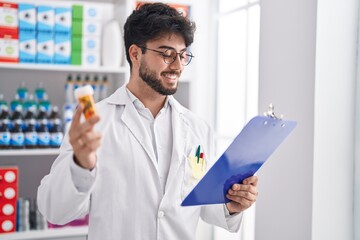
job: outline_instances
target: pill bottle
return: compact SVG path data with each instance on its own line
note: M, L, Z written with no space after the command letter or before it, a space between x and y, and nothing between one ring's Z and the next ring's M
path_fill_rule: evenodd
M91 85L84 85L86 86L79 87L74 91L75 99L76 97L78 103L81 103L84 107L83 114L84 112L85 119L88 119L95 115L96 115L95 104L93 96L94 92L94 91Z

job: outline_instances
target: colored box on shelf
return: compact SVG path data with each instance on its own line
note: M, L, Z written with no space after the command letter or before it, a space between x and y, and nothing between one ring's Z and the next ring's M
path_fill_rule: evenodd
M54 39L52 34L48 33L38 33L37 40L37 63L53 63L54 53Z
M71 29L73 37L74 36L82 36L83 29L83 25L82 21L80 21L74 20L72 23L72 29Z
M83 18L83 6L81 5L73 5L72 10L72 19L75 20L82 20Z
M19 61L19 42L17 38L14 38L10 36L3 36L5 37L0 37L0 62L11 62L15 63Z
M6 2L0 2L0 28L5 29L17 29L18 27L18 4L14 3Z
M63 7L57 7L59 8L55 8L55 32L58 33L63 33L67 34L71 33L72 19L72 10L71 8Z
M55 37L55 48L54 63L59 64L70 64L71 58L71 39L70 35L60 34L56 34Z
M99 52L95 52L89 51L87 52L83 51L82 54L82 66L100 66L100 54Z
M93 21L89 21L85 20L83 21L82 30L82 35L85 36L101 36L101 22Z
M17 206L17 202L15 201L2 201L4 202L0 202L0 218L3 217L16 217Z
M1 217L0 220L0 233L6 233L15 232L16 228L16 217Z
M82 51L86 52L90 51L95 52L99 52L100 54L101 45L101 41L100 37L94 37L84 36L82 39Z
M37 30L40 32L53 32L54 28L55 20L55 12L53 7L49 6L38 6L37 9Z
M19 171L17 166L1 166L0 169L0 183L1 185L6 184L14 184L18 182Z
M19 62L22 63L35 63L36 61L37 43L36 34L35 32L27 31L20 31L19 38Z
M2 197L1 198L0 203L3 202L13 201L17 202L16 201L18 197L18 184L16 183L12 184L0 184L0 192Z
M86 20L94 20L101 21L102 19L102 7L99 5L88 4L84 4L83 7L83 19Z
M36 31L36 21L37 17L36 13L36 9L35 5L31 4L20 3L18 6L19 7L18 9L19 29L21 31Z
M81 52L82 50L82 37L80 36L75 36L73 35L71 39L71 48L74 52L75 51Z
M71 64L74 65L82 65L82 53L77 51L72 51L71 54Z

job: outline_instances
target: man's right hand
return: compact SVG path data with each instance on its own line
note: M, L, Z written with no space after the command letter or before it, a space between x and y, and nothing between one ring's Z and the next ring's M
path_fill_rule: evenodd
M93 169L96 165L97 158L96 151L99 147L101 143L101 134L95 131L93 127L96 123L100 121L100 116L96 115L87 120L83 122L80 122L81 117L84 107L80 103L73 117L69 132L69 141L73 148L75 161L78 165L84 168L89 170Z

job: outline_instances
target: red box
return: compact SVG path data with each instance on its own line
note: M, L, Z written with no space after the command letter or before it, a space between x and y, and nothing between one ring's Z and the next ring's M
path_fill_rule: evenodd
M14 3L4 2L0 2L0 36L9 35L17 39L18 37L18 4Z
M16 167L0 167L0 184L13 184L18 182L18 168Z
M16 201L8 201L10 202L6 202L0 203L0 217L16 217L17 203Z
M9 217L3 218L5 217L1 218L0 219L0 233L4 233L15 232L16 228L16 217Z

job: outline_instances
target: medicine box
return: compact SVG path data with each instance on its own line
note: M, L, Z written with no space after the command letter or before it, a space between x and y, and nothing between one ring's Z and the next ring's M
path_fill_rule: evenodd
M37 40L37 63L53 63L54 53L54 41L53 34L49 33L38 33Z
M71 37L68 33L68 35L64 34L56 34L55 37L55 48L54 63L59 64L70 64L71 58Z
M55 32L58 33L63 33L68 34L71 32L72 22L72 10L71 8L63 7L57 7L59 8L55 8Z
M0 62L14 62L14 63L19 61L19 42L17 38L14 38L8 35L2 36L0 34Z
M18 4L14 3L2 2L0 2L0 35L8 35L12 37L17 38L18 34Z
M73 20L78 20L80 21L84 19L85 20L92 20L101 21L102 17L102 7L99 5L88 4L84 4L82 5L73 5L73 10L72 8L73 17L72 15Z
M54 8L50 6L38 6L37 9L37 30L40 32L53 32L54 28L55 20L55 15Z
M20 3L18 6L18 12L19 26L19 30L22 31L36 31L36 17L37 19L36 13L36 9L35 5L30 4Z
M81 61L82 61L81 65L84 66L100 66L100 53L98 52L91 52L93 51L85 52L83 50L82 54L82 58Z
M19 38L19 62L24 63L35 63L36 61L36 54L37 44L36 37L36 33L31 31L20 31Z

